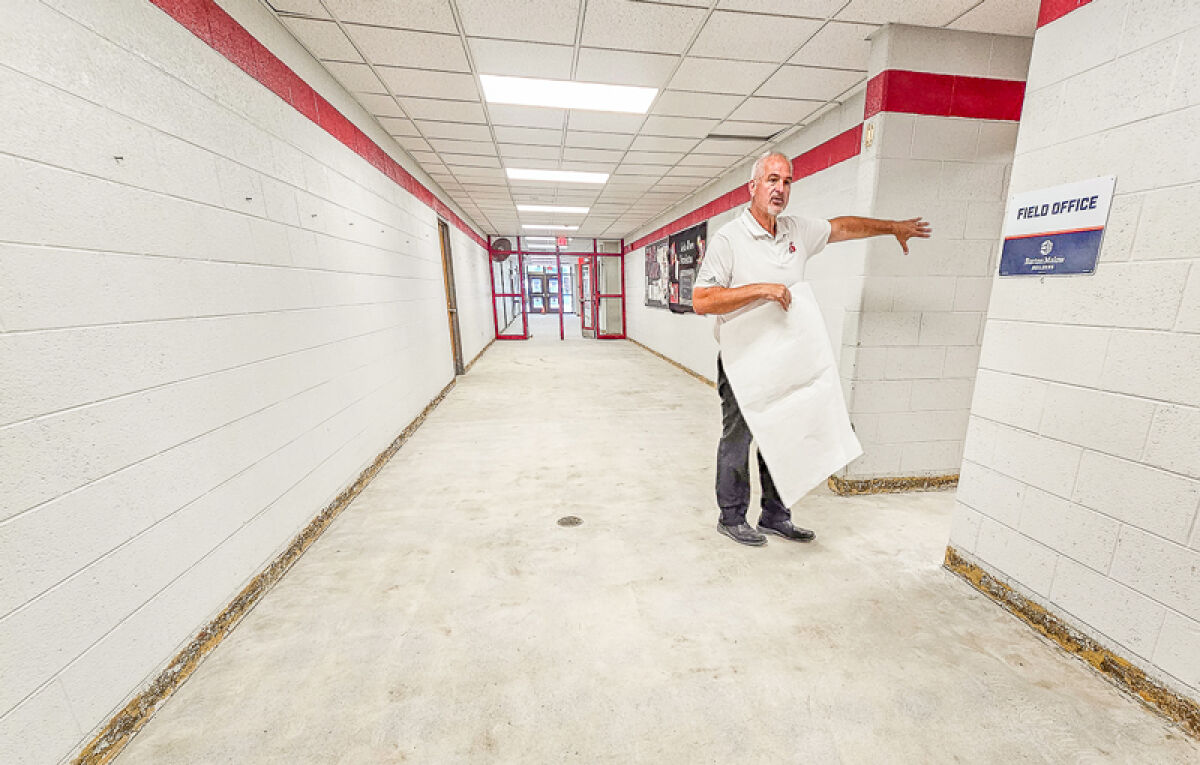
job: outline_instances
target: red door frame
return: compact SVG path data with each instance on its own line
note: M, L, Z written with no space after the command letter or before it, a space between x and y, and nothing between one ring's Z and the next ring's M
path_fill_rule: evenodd
M592 238L593 248L592 252L563 251L556 248L555 254L559 283L559 309L560 339L565 339L562 257L576 257L577 269L586 261L590 267L591 316L585 317L582 311L580 317L584 329L589 318L597 339L626 339L627 333L625 293L625 254L624 240L620 240L620 251L613 253L598 253L598 239ZM534 250L526 251L522 246L521 237L516 237L517 247L511 251L497 251L492 249L492 236L488 235L489 273L492 289L493 320L496 340L521 340L528 339L527 297L525 291L524 255L550 255L549 251ZM494 268L491 264L493 254L514 255L518 256L518 276L521 289L520 293L497 293ZM520 298L523 331L523 335L502 335L499 330L496 303L498 298ZM620 334L600 334L598 327L599 304L602 298L621 299L622 326ZM621 291L617 293L601 293L598 277L599 257L618 258L621 275Z
M489 234L488 241L489 267L489 274L492 290L492 303L495 338L499 340L524 340L529 338L526 299L524 292L524 277L523 256L520 251L518 238L518 247L516 251L506 253L502 251L498 252L491 248L492 238ZM494 261L493 254L505 254L509 257L516 255L518 259L518 273L517 277L520 291L515 293L498 293L496 290ZM522 335L508 334L501 334L498 324L498 313L496 309L496 301L501 298L516 298L520 300L522 324Z

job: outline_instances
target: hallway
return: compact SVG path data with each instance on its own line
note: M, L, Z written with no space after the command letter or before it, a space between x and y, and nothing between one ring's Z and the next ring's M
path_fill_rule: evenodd
M774 540L763 549L742 548L717 535L710 486L718 420L716 395L708 387L629 343L498 343L492 346L372 483L132 741L116 762L139 763L762 762L1196 762L1200 747L941 568L954 499L950 492L839 498L821 489L800 503L796 520L817 530L818 541L804 546ZM555 524L569 514L584 520L574 528Z

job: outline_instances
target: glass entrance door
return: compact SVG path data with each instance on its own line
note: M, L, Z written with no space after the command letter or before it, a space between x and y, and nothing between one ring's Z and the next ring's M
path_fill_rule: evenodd
M577 286L580 299L580 314L582 322L582 331L583 337L591 339L596 338L596 316L595 311L597 303L595 293L594 266L594 256L578 257L577 266L578 282Z

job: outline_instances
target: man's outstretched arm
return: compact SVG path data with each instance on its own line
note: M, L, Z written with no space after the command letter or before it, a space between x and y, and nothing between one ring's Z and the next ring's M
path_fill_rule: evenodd
M906 255L908 251L907 240L913 237L929 238L932 231L930 224L919 217L905 220L888 220L851 216L842 216L830 220L831 232L828 241L830 243L883 235L893 235L898 241Z
M771 300L777 302L785 311L789 307L791 296L785 285L769 283L755 283L736 287L723 287L719 286L697 287L693 288L693 310L698 314L725 314L743 307L758 300Z

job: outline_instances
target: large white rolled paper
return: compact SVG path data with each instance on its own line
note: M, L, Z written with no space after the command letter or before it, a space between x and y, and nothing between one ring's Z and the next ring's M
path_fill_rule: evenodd
M723 366L748 426L769 469L783 502L789 507L863 452L850 424L835 360L821 312L809 285L801 281L789 287L792 298L789 310L785 311L774 301L752 306L728 318L721 326L719 342Z

